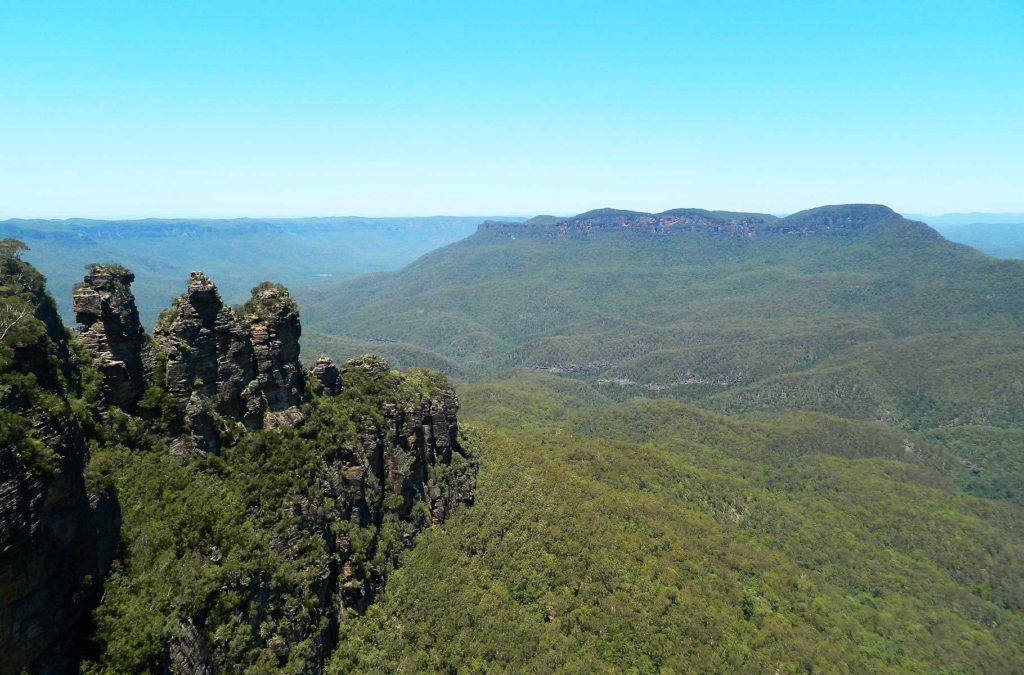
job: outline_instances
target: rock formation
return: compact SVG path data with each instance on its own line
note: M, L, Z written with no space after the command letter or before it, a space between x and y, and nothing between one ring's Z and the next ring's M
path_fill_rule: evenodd
M256 360L251 337L246 325L233 310L222 302L217 287L201 272L192 272L186 292L173 301L172 306L160 315L154 337L157 346L166 358L164 377L167 389L186 410L186 426L190 430L195 448L206 451L214 451L239 433L263 427L266 402L259 385Z
M3 280L8 289L15 279L25 280L24 296L29 296L35 313L21 336L12 336L1 345L0 402L4 414L0 420L0 673L71 671L76 661L69 643L97 597L96 591L116 548L119 517L116 500L108 489L87 485L83 473L89 450L86 437L69 400L69 394L81 388L79 370L70 358L66 331L62 328L52 299L43 292L41 276L19 260L5 262L24 266ZM124 383L126 392L132 384L125 371L117 373L117 382Z
M283 286L266 282L253 289L251 298L238 313L223 303L215 284L201 272L192 272L186 290L160 315L151 350L141 325L130 288L133 272L116 265L93 265L74 295L74 307L81 329L82 341L103 376L105 402L133 412L147 385L158 379L183 410L182 426L185 434L175 440L174 447L180 454L193 451L214 452L246 431L294 425L303 418L299 407L305 398L305 372L299 360L300 322L298 308Z
M143 359L143 348L146 340L130 285L134 280L133 272L118 265L95 265L90 267L82 284L73 292L73 308L77 322L82 326L80 340L93 356L95 365L103 377L103 397L106 402L132 411L145 390Z
M340 372L333 360L326 356L320 356L310 371L310 376L322 389L325 394L333 396L341 392L340 379Z
M335 479L324 488L336 499L338 518L378 532L386 515L393 516L400 529L401 545L410 546L416 533L428 526L443 523L452 506L472 503L476 485L476 464L459 445L457 415L459 403L454 391L447 386L431 395L419 394L412 400L398 401L384 405L385 425L365 420L361 426L359 443L342 452L324 475ZM340 584L344 609L362 612L381 588L383 580L380 569L373 569L367 577L351 564L349 542L343 535L336 545L342 564ZM347 381L360 380L382 386L391 375L390 366L382 359L370 355L347 361L341 368L340 388L344 389Z
M293 566L284 585L271 574L242 576L211 592L204 605L162 616L170 628L140 667L199 674L217 672L236 658L217 637L217 621L228 621L245 639L247 655L314 673L334 646L340 620L365 610L418 532L444 521L453 506L473 502L477 463L458 441L458 399L443 375L428 372L398 373L379 357L363 356L338 366L323 356L308 373L299 362L299 310L284 287L267 283L253 288L252 299L236 311L224 305L214 284L199 271L192 274L186 291L161 316L152 341L142 331L131 293L132 273L117 265L92 266L73 298L82 343L102 377L99 402L81 388L89 363L79 363L39 275L32 329L0 343L0 527L0 675L23 671L74 672L88 613L97 605L109 564L118 548L121 504L112 486L135 475L118 475L116 463L104 464L118 453L167 452L168 444L179 466L228 490L273 485L272 491L251 503L244 526L264 535L270 548ZM187 532L187 541L177 542L185 558L206 557L216 566L228 555L242 568L251 562L228 550L216 529ZM200 453L215 453L235 444L211 472L189 458ZM253 467L288 467L285 480L253 480ZM188 499L189 489L167 484L167 499ZM100 459L91 484L86 478L90 452ZM124 550L146 545L126 533ZM140 511L127 490L125 510ZM249 432L280 427L295 427L261 435ZM130 562L118 574L131 574Z
M242 314L248 326L255 355L260 386L267 402L267 410L265 422L267 427L291 426L302 419L298 407L303 401L305 383L304 372L299 360L299 339L301 335L301 326L297 305L282 285L265 282L252 289L251 298L242 308Z
M538 217L525 222L486 221L479 230L503 236L518 237L523 236L545 238L586 237L599 232L621 231L650 236L662 236L679 233L694 233L749 237L783 235L839 235L848 234L890 220L899 220L900 216L883 205L852 204L837 206L826 206L804 211L782 218L767 214L712 211L701 209L674 209L656 214L606 208L590 211L568 218L560 219L548 216ZM922 225L923 230L931 229Z

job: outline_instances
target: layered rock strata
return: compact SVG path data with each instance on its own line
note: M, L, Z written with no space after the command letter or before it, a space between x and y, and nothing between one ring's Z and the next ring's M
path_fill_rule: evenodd
M305 379L304 371L299 360L301 326L297 305L283 286L266 282L252 289L252 297L241 309L250 335L255 355L259 384L266 401L267 410L265 420L267 427L292 426L302 419L298 407L304 400Z
M73 309L76 320L82 327L79 337L82 343L93 354L94 364L103 376L103 397L106 402L132 411L144 392L146 386L144 373L143 352L147 339L139 319L139 314L130 287L135 274L119 265L92 265L82 283L73 293Z
M336 642L339 621L363 611L382 588L399 555L422 529L444 522L454 505L472 503L476 479L476 460L459 444L457 396L443 376L422 371L403 375L375 356L363 356L338 366L324 356L307 372L299 362L299 310L283 287L267 283L254 288L251 300L236 310L224 305L214 284L201 272L192 273L187 289L160 318L153 340L141 328L131 291L132 272L115 265L92 266L73 298L81 343L99 374L98 398L83 388L89 363L78 357L39 276L32 337L17 336L0 345L0 403L0 614L0 674L23 672L74 672L87 640L88 614L100 600L104 577L119 545L120 511L116 466L105 466L86 481L90 453L111 453L108 442L130 452L167 452L183 456L219 452L260 428L295 427L262 436L252 435L225 454L207 480L248 481L251 469L236 455L276 446L281 458L305 457L301 481L279 486L268 504L254 502L251 527L266 527L272 549L301 570L302 588L277 585L260 576L247 577L206 599L215 604L218 593L243 593L226 601L258 607L251 630L252 649L269 650L284 668L295 645L310 645L304 668L319 668ZM164 617L171 627L151 664L158 670L211 674L227 667L207 605ZM212 530L180 544L188 555L204 555L216 566L223 558L224 544ZM139 544L126 535L124 551ZM298 596L310 600L301 609L294 605Z
M330 481L323 487L334 501L338 519L378 532L386 516L395 518L403 547L410 546L416 533L426 527L443 523L453 506L472 503L476 485L476 463L459 444L457 417L459 402L454 390L447 388L429 395L421 393L410 400L384 404L384 425L365 419L361 425L358 443L339 452L324 475ZM360 612L371 602L383 583L382 571L374 567L367 576L352 564L350 543L343 533L336 545L342 564L339 582L344 610ZM339 385L343 390L348 380L363 378L382 383L391 373L388 363L376 356L365 356L345 362L340 369Z
M160 315L154 335L155 344L165 357L164 383L168 391L185 408L187 425L196 450L216 451L220 445L245 430L253 430L263 427L266 402L259 385L256 360L250 332L245 324L230 307L223 303L216 287L203 272L192 272L186 292L173 301L172 306Z
M26 320L24 336L9 335L0 348L4 352L0 372L0 601L0 674L29 672L63 672L75 670L75 654L71 644L98 596L99 584L116 549L120 516L117 503L110 488L87 484L83 472L90 453L86 435L69 399L82 389L80 371L71 355L67 332L61 325L52 299L44 293L40 275L20 261L5 261L3 272L5 289L22 283L21 296L28 299L35 314ZM123 388L113 390L132 400L131 368L112 365L119 361L113 356L107 361ZM103 354L118 353L119 345L103 344Z
M710 211L702 209L674 209L657 214L605 208L586 212L569 218L539 217L522 222L487 221L480 226L480 230L501 236L551 238L580 237L586 238L602 232L626 232L646 236L663 236L682 233L748 237L772 236L847 235L884 222L899 220L899 215L883 205L854 204L819 207L781 218L769 214ZM918 223L923 231L930 229Z
M325 394L333 396L341 392L340 372L333 360L326 356L320 356L310 371L310 375L313 380L322 390Z

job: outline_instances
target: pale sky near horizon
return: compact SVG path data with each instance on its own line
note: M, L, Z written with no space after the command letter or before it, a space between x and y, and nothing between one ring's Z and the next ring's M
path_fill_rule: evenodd
M0 0L0 217L180 217L573 213L604 206L650 211L695 207L784 213L827 203L882 202L902 212L1024 211L1024 0L808 2L290 2L121 2Z

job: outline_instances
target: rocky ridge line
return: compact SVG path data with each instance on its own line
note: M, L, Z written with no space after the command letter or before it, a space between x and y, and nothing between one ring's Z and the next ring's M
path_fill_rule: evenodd
M817 207L781 218L769 214L710 211L702 209L674 209L657 214L605 208L591 211L567 218L539 216L523 222L486 221L478 230L512 237L521 236L543 238L587 237L600 232L623 231L649 236L662 236L679 233L694 233L746 237L785 235L842 235L859 231L879 222L901 220L900 216L884 205L851 204L847 205ZM924 224L904 221L929 230Z

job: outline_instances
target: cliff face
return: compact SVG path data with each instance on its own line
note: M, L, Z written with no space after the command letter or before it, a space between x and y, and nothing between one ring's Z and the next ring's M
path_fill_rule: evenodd
M301 335L301 325L297 306L283 286L267 282L253 289L251 300L242 307L242 313L250 333L255 355L260 386L267 403L266 425L270 427L291 426L301 420L301 413L298 408L303 399L305 384L304 372L299 360L299 339Z
M374 534L372 539L377 542L388 519L397 527L397 543L403 548L411 545L415 533L428 526L443 523L449 510L457 504L472 504L476 483L476 465L459 443L457 413L460 405L454 391L443 382L439 388L430 386L403 399L397 398L384 404L382 423L364 419L356 442L342 447L335 453L325 474L333 478L326 487L340 519ZM340 583L343 610L363 611L382 587L383 573L379 564L362 571L348 534L343 534L336 544L342 562ZM340 368L340 388L394 387L395 376L385 361L372 355L348 361ZM361 553L363 558L374 557L377 551Z
M600 209L561 219L546 216L519 223L488 221L479 230L509 236L523 236L547 238L586 237L596 233L612 231L624 231L642 235L659 236L680 233L697 233L749 237L781 235L839 235L852 233L881 222L901 220L900 216L887 207L881 205L854 204L848 205L818 207L781 218L768 214L710 211L699 209L675 209L656 214L613 209ZM930 229L919 223L913 223L926 231Z
M50 672L73 668L76 659L70 643L95 599L98 586L116 547L119 513L111 491L87 484L83 473L90 451L79 415L72 410L71 399L81 395L82 379L52 302L42 289L42 277L25 263L9 258L0 262L3 280L0 305L7 307L22 305L32 311L6 333L0 347L0 584L0 673L16 673L25 668Z
M73 292L73 308L76 320L83 327L78 338L93 356L95 366L103 376L103 397L108 403L132 411L146 389L142 354L146 339L130 287L135 278L131 271L116 265L95 265L90 268L82 284Z
M259 387L255 355L250 335L245 325L230 307L224 305L214 284L201 272L192 272L185 294L174 300L171 307L160 315L154 337L157 347L164 353L166 363L164 376L167 390L186 409L186 422L194 449L213 453L241 431L262 428L265 409L265 400Z
M322 355L315 363L313 367L310 371L310 377L323 392L331 396L336 395L341 392L340 375L340 371L330 358Z
M192 273L187 289L162 316L152 341L140 326L131 291L132 272L113 265L92 266L73 298L81 329L77 343L61 325L39 275L23 262L5 260L4 292L16 276L22 286L9 305L30 308L35 314L4 332L0 352L0 674L28 669L54 672L75 671L83 644L98 645L92 664L115 672L144 670L207 674L237 667L318 672L336 642L340 622L366 609L419 531L443 522L454 505L472 503L477 464L458 440L458 398L442 375L425 371L400 374L372 355L337 366L324 356L307 372L299 362L299 310L284 287L267 283L254 288L251 300L236 310L224 305L213 283L203 273ZM98 633L83 635L90 610ZM107 573L116 550L120 563Z
M304 419L298 426L247 433L215 458L150 458L122 450L108 459L125 480L124 560L106 582L104 600L97 609L98 642L107 646L91 666L115 672L320 672L337 644L339 630L381 594L402 553L423 530L443 522L457 505L472 503L477 463L459 440L456 395L442 375L421 372L399 373L379 358L366 356L335 367L323 359L320 364L338 372L339 394L314 393L303 407ZM161 561L161 574L152 574L153 560ZM152 631L153 617L161 617L160 630Z
M253 289L251 299L237 312L223 303L214 284L202 272L193 272L186 291L160 316L155 334L155 343L165 362L163 375L168 390L185 410L185 421L191 443L178 443L178 451L216 452L224 445L233 443L241 433L257 429L293 426L302 420L301 406L305 395L305 372L299 361L300 320L297 306L283 286L265 283Z

